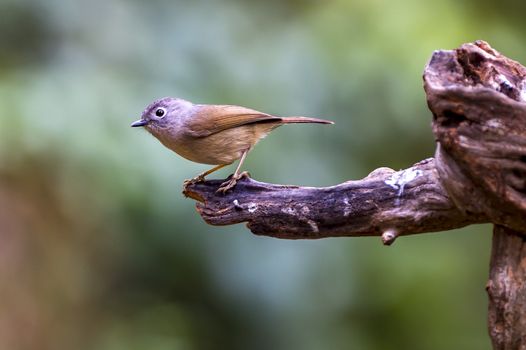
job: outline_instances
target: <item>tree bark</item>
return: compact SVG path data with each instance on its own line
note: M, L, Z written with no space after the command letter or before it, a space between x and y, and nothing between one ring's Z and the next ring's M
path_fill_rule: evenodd
M377 169L361 181L349 181L333 187L313 188L265 184L251 180L241 181L233 191L225 196L214 193L221 181L210 181L192 185L185 189L184 194L199 201L196 208L209 224L222 225L245 222L253 233L281 238L319 238L337 236L381 235L384 244L391 244L397 236L452 229L474 223L491 222L495 224L490 275L487 289L489 296L489 329L495 349L526 349L526 170L526 68L496 51L483 41L478 41L450 51L435 51L425 69L424 82L428 105L433 115L433 129L437 142L434 159L428 159L400 172L385 168Z
M215 193L221 182L216 180L193 185L186 189L185 194L199 201L197 209L206 222L213 225L229 225L246 221L249 229L255 234L290 239L312 239L342 236L381 236L385 244L391 244L397 236L427 232L441 231L488 221L484 215L467 215L456 208L439 180L434 159L431 158L418 163L405 170L396 172L388 168L378 168L361 181L349 181L336 186L321 188L275 185L263 183L248 179L240 181L233 191L224 196Z
M526 344L526 237L520 233L499 225L495 225L494 229L492 250L490 266L490 279L487 285L487 290L489 297L489 328L494 350L526 350Z
M491 222L525 232L526 226L526 69L516 62L501 55L484 42L477 42L473 44L466 44L454 51L438 51L434 53L424 73L424 86L429 107L433 113L433 131L438 141L437 149L435 155L440 179L458 208L467 213L483 213L489 217Z
M468 213L483 213L495 224L488 286L489 304L488 326L494 349L505 350L526 349L526 249L524 245L526 226L526 69L518 63L503 56L483 41L472 44L466 44L453 51L439 51L434 54L425 72L424 78L428 104L434 115L433 130L439 142L436 153L437 167L441 181L459 210Z

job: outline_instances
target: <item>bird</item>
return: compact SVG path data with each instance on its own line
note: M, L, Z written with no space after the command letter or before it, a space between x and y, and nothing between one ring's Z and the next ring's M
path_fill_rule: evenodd
M281 117L234 105L195 104L181 98L165 97L156 100L149 104L143 112L140 119L132 123L130 127L142 127L155 137L166 147L181 156L193 162L214 165L214 167L184 182L185 190L188 185L204 181L206 176L240 159L239 163L233 175L219 186L217 192L223 194L232 189L241 178L250 176L248 172L240 172L242 166L249 151L263 138L279 126L286 124L304 123L335 124L328 120L300 116L286 117Z

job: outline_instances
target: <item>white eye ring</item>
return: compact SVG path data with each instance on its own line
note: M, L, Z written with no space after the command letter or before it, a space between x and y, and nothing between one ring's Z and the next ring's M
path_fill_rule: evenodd
M160 107L156 109L155 114L158 118L163 118L166 114L166 109L161 107Z

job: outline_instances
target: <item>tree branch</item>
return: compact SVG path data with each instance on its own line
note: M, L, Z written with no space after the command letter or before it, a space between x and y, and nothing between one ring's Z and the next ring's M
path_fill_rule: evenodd
M405 170L396 172L388 168L381 168L374 171L362 180L346 182L336 186L319 188L276 185L258 182L250 179L240 181L232 192L222 195L215 192L222 181L214 180L189 186L183 193L188 197L198 200L197 209L206 222L213 225L227 225L246 222L249 229L255 234L290 239L312 239L342 236L381 236L384 244L391 244L397 236L446 230L487 221L484 215L468 215L458 210L439 181L434 159L427 159Z

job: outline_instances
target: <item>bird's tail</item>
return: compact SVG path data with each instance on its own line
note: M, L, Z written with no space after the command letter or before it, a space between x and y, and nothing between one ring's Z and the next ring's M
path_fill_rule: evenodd
M322 119L306 117L298 116L294 116L292 117L282 117L281 119L283 124L296 123L310 123L329 124L334 124L334 122L332 121Z

